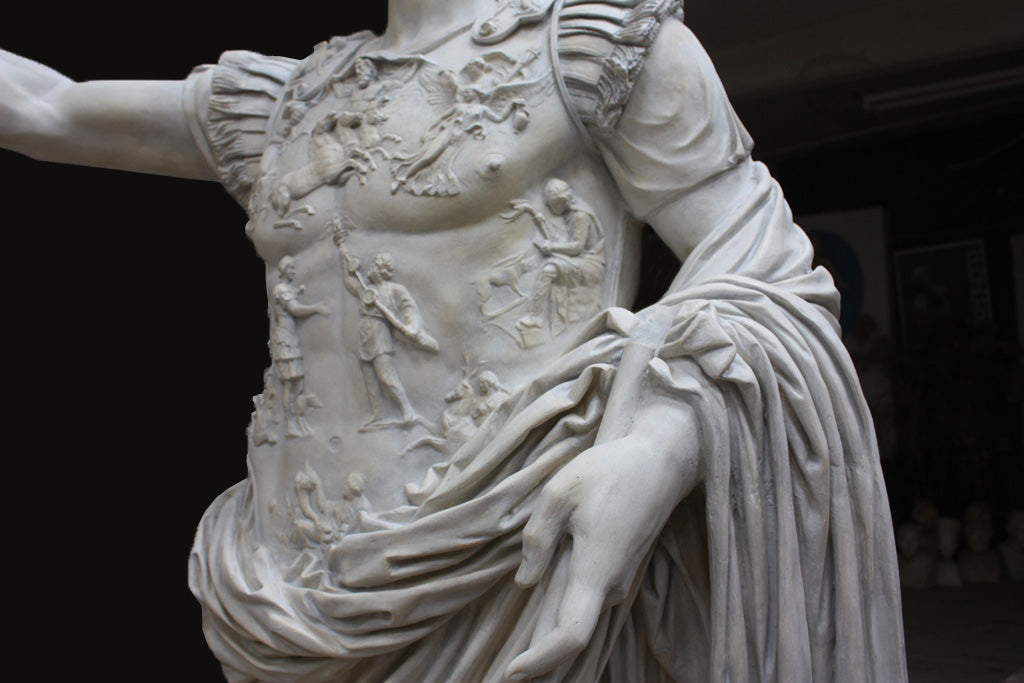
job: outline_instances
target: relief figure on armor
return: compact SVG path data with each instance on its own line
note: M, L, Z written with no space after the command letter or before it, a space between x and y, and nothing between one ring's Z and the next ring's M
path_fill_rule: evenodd
M272 368L268 368L264 373L263 380L264 391L260 394L253 396L254 409L248 430L248 434L252 446L258 446L264 444L275 445L278 441L277 427L280 422L275 409L275 404L277 400L277 393L274 385Z
M394 155L400 162L392 166L392 194L402 188L415 195L449 196L461 193L462 182L454 173L452 166L466 139L484 140L487 136L487 121L498 125L512 118L514 130L518 133L526 129L530 119L528 107L548 94L552 88L546 80L530 82L518 80L538 55L535 51L529 51L518 61L500 52L489 53L471 61L457 74L451 70L424 70L420 77L420 83L427 92L430 105L438 116L421 138L421 148L412 153Z
M372 58L360 57L353 62L354 82L355 88L347 82L353 79L353 75L346 71L336 75L332 82L332 91L342 100L347 99L355 103L362 103L362 111L379 111L391 102L391 93L412 78L422 64L422 59L409 58L399 61L380 59L380 67ZM388 119L385 115L380 122Z
M273 292L271 351L273 368L282 385L282 403L285 421L285 435L292 438L310 436L312 432L306 417L307 410L322 406L315 394L304 391L305 375L302 346L298 329L298 322L315 315L329 315L330 311L325 303L303 304L297 298L305 292L305 286L294 287L296 269L294 257L286 256L279 261L278 270L280 281Z
M435 434L418 439L405 448L406 453L422 446L428 446L448 455L454 453L471 438L481 424L510 394L493 371L482 369L482 363L472 358L468 354L464 357L463 378L452 390L445 394L444 400L447 405L441 416L440 435Z
M328 500L321 477L308 464L295 477L295 505L292 511L294 517L292 542L299 547L317 547L336 543L346 534L359 531L360 511L371 510L371 504L364 494L365 478L361 473L352 473L346 478L341 501L333 502Z
M598 304L598 296L605 269L605 247L603 231L594 213L583 205L566 182L553 177L544 185L544 199L549 212L562 223L560 227L529 202L522 199L511 202L512 210L501 217L510 222L528 214L543 237L533 244L542 257L539 275L528 297L519 287L519 278L525 270L536 267L531 257L525 255L497 264L488 279L489 288L478 285L478 293L489 295L490 287L497 285L508 286L520 294L520 298L495 311L488 311L481 303L481 310L488 321L528 301L528 313L515 323L516 334L492 321L524 347L532 347L545 343L548 329L555 335L567 325L593 314Z
M393 157L393 151L388 149L386 143L396 144L402 142L402 137L390 133L382 134L379 127L391 118L383 109L391 101L388 92L400 86L409 79L419 66L419 62L414 59L397 69L389 65L395 73L386 79L381 78L380 70L370 58L358 58L354 65L356 89L342 84L344 80L334 83L335 94L343 98L348 98L360 116L354 121L352 126L357 131L361 150L368 154L377 154L387 161Z
M348 253L345 239L347 234L341 227L341 220L336 220L331 226L333 239L342 258L344 287L360 302L360 318L358 336L358 353L370 408L371 415L361 430L381 429L396 426L408 427L425 421L413 409L393 361L395 351L392 330L400 332L404 339L422 351L437 353L439 349L438 342L423 329L419 308L406 287L393 281L395 268L391 254L378 253L367 270L365 278L360 271L360 261ZM388 419L382 415L382 391L396 404L402 414L400 420Z

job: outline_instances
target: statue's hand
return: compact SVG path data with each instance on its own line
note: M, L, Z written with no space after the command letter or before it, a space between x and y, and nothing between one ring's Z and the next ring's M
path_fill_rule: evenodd
M568 580L564 591L548 591L539 611L557 614L556 626L510 663L505 673L508 681L526 680L544 675L579 654L588 644L602 611L626 599L651 547L675 507L699 480L701 469L697 449L699 428L689 408L664 404L640 416L631 435L595 446L581 454L556 474L542 490L535 510L523 532L523 560L515 579L523 588L535 585L544 576L556 553L568 553ZM571 536L571 544L559 544L566 535Z

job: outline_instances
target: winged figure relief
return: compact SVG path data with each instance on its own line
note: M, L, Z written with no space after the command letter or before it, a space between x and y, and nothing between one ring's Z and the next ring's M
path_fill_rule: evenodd
M436 118L421 138L419 149L410 153L393 155L391 192L396 193L400 188L414 195L451 196L460 193L462 184L453 169L454 162L466 142L471 139L480 140L486 138L489 127L511 120L513 129L518 135L528 127L530 119L529 109L539 103L553 91L554 81L546 76L532 81L525 78L527 69L538 58L538 52L529 50L518 61L501 52L492 52L473 59L457 73L449 69L424 68L418 78Z

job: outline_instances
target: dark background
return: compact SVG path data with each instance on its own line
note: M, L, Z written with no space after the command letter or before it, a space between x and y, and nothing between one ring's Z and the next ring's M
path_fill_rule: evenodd
M245 428L269 358L263 267L245 236L242 210L215 184L44 164L0 151L7 264L14 268L7 280L5 339L8 386L5 514L13 532L7 543L8 591L16 596L15 625L28 658L45 680L64 680L70 672L100 675L101 680L218 680L218 670L200 632L200 609L186 588L187 560L194 529L207 505L224 489L245 477ZM880 206L886 211L889 251L967 239L984 241L993 315L989 329L944 330L927 349L910 349L894 338L887 361L895 378L900 419L897 453L884 463L897 521L905 519L914 503L926 497L954 517L972 500L986 500L997 515L1024 505L1020 423L1021 377L1013 285L1009 238L1024 229L1021 168L1023 97L1019 89L878 119L858 110L861 94L880 82L898 85L980 69L1021 66L1021 45L1011 49L832 82L812 89L774 91L734 99L737 108L797 214ZM0 26L0 47L44 62L77 80L112 78L181 79L197 64L215 61L222 50L240 48L301 58L326 36L384 27L384 2L375 10L283 7L240 17L232 9L180 3L169 9L25 8L25 19ZM652 238L645 258L652 276L640 298L653 300L676 268ZM690 23L700 36L700 13L695 9Z

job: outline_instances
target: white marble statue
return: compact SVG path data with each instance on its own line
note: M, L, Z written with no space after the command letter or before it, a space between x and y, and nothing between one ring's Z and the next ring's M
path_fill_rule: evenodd
M230 681L825 681L905 681L897 557L872 423L838 330L838 294L765 167L750 158L752 144L675 0L390 0L388 30L329 39L302 60L231 51L179 82L73 82L34 61L0 52L0 145L40 159L218 181L248 210L247 232L267 267L273 361L250 428L248 478L216 499L201 522L190 563L190 587L203 606L206 637ZM646 221L684 262L670 289L655 306L630 312L639 279L639 237Z
M927 545L926 534L918 524L913 522L908 522L899 526L896 532L896 540L899 553L899 570L902 587L920 589L927 588L933 582L938 553Z

